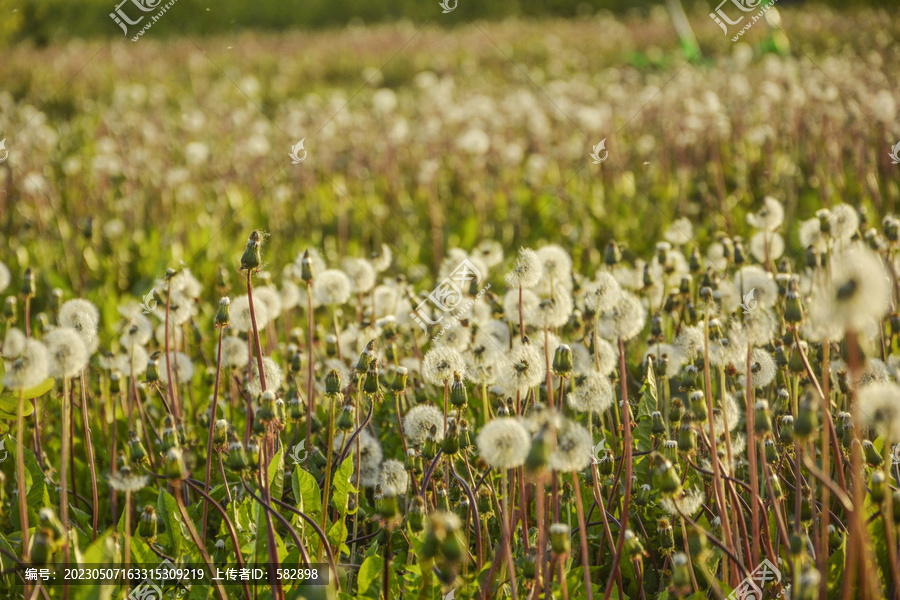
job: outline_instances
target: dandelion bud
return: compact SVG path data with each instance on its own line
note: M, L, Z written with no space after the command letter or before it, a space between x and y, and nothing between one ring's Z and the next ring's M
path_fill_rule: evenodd
M744 250L740 238L735 238L733 242L734 256L733 261L735 265L739 267L743 265L746 261Z
M680 384L680 391L689 391L697 388L698 369L692 365L687 365L684 369Z
M662 455L667 459L674 462L677 458L678 445L676 440L666 440L663 444L663 450Z
M470 502L467 496L463 495L460 499L455 508L455 512L460 519L465 519L468 515L470 507Z
M635 500L636 504L640 506L645 506L649 503L651 488L649 484L643 484L639 489Z
M666 427L660 411L655 411L651 413L651 432L655 435L661 435L666 433Z
M679 451L687 453L692 452L696 450L697 442L697 434L690 421L686 419L681 426L678 437L678 445Z
M249 469L249 461L245 450L243 446L240 442L235 440L231 442L228 449L229 459L229 466L232 471L239 473L243 473Z
M805 372L805 366L800 351L795 345L791 352L788 367L789 371L793 374L800 374ZM807 344L801 340L800 347L805 355L807 349Z
M764 448L766 461L772 463L777 462L778 458L778 454L777 447L775 443L772 439L766 439L764 443Z
M356 365L356 372L360 374L365 373L368 371L370 363L374 360L374 340L371 340L360 355Z
M377 359L373 358L368 367L363 384L363 392L370 396L377 394L379 389L379 381L377 365Z
M15 296L7 296L5 304L4 315L7 320L13 323L16 321L17 311L17 301Z
M645 550L638 536L630 529L626 529L623 549L626 555L631 558L639 557L645 554Z
M763 434L771 432L772 428L772 424L770 415L768 402L764 400L760 400L756 402L755 413L755 425L754 429L757 434Z
M241 258L241 270L254 269L258 269L261 264L261 256L260 251L261 241L261 237L258 231L253 231L250 235L245 251Z
M221 539L216 541L212 555L212 558L215 565L219 566L223 566L226 564L227 556L226 546L224 540Z
M398 503L396 493L393 487L388 485L382 488L382 498L379 507L379 514L386 520L390 520L396 517L399 513Z
M230 299L227 297L223 297L220 301L215 320L216 327L227 327L230 323Z
M645 288L649 288L653 286L653 279L652 272L650 269L649 264L645 264L643 271L643 284ZM669 312L673 311L670 307L668 303L665 308ZM670 299L674 296L670 295L669 297Z
M876 467L880 466L883 462L883 459L881 455L877 450L872 442L868 440L863 440L862 445L866 461L869 466Z
M354 428L355 422L354 409L352 405L348 403L343 406L340 414L338 417L336 425L342 431L349 431Z
M459 450L459 441L458 428L455 421L451 421L448 426L448 428L442 443L442 449L443 453L449 456L454 456Z
M396 369L395 376L391 386L391 390L396 393L403 392L406 388L408 380L408 368L401 366Z
M700 390L695 390L690 393L690 403L693 419L701 423L705 423L708 418L708 411L703 392Z
M549 529L550 544L553 552L558 555L566 555L570 553L571 549L571 531L569 526L564 523L552 523Z
M141 464L145 465L149 463L148 455L142 443L133 430L130 434L129 446L130 448L131 460L133 464Z
M50 310L54 313L58 313L63 303L64 294L61 288L53 288L50 294L50 299L49 306Z
M328 358L332 358L336 357L337 353L337 337L333 334L328 334L325 338L325 344L326 354Z
M546 467L549 459L550 452L543 430L535 436L530 448L524 464L526 472L533 474L542 473Z
M687 527L688 535L688 545L691 556L695 561L703 562L706 557L708 550L706 539L706 537L696 526L691 525Z
M673 425L677 425L683 418L685 411L684 406L680 398L676 397L671 400L669 415L669 420Z
M179 447L179 441L178 436L171 418L167 415L164 420L164 424L162 433L161 450L162 452L166 452L171 449Z
M614 461L612 456L607 453L600 459L598 465L600 475L611 475L613 471L614 465Z
M791 534L789 540L789 552L792 557L798 557L802 554L803 550L803 540L800 536L795 534Z
M794 440L794 428L795 430L794 418L790 415L781 416L779 431L780 441L785 444L791 444Z
M678 494L682 489L680 478L672 462L661 455L655 454L655 461L656 464L655 471L654 483L664 496L670 497Z
M183 480L186 473L181 450L173 447L174 448L169 449L165 458L165 471L166 477L172 480Z
M450 393L450 403L457 408L463 408L467 403L467 393L466 388L459 373L454 372L454 380L451 386Z
M213 444L220 447L226 443L229 426L228 421L224 419L215 421L213 433Z
M424 518L426 510L424 499L421 496L415 495L412 500L409 507L408 522L410 530L416 533L421 532L424 527Z
M688 559L687 555L681 552L679 552L673 556L673 584L675 588L680 590L690 588L692 585L691 577L689 572Z
M119 394L121 391L121 374L117 371L112 371L110 374L110 392L113 394Z
M777 500L781 500L784 496L783 490L780 483L780 479L777 474L773 473L770 477L769 481L770 480L774 497Z
M29 299L33 298L36 294L36 285L34 271L30 268L26 268L24 272L22 287L20 293L24 298Z
M791 290L787 294L785 302L785 314L784 312L785 321L792 324L796 324L801 322L803 318L803 309L799 294L795 291Z
M139 536L152 541L156 538L158 525L156 513L154 507L148 503L144 508L140 516L138 527L138 532Z
M781 414L785 413L789 410L789 406L790 394L786 388L783 387L778 389L776 393L776 401L775 410L776 414Z
M301 279L308 284L314 279L314 275L312 261L310 257L309 251L307 248L304 252L301 262Z
M853 428L852 424L848 421L844 421L842 425L842 438L841 442L845 449L849 449L851 446L854 439Z
M873 503L877 505L881 503L884 500L886 487L885 484L885 474L880 468L872 472L869 478L869 492Z
M611 240L606 247L604 261L606 265L611 267L616 265L621 259L621 254L619 250L618 246L614 240Z
M252 437L247 445L246 450L250 468L254 472L258 470L260 462L260 448L256 441Z
M145 383L151 384L159 381L159 358L161 353L158 351L149 356L147 369L145 372Z
M800 441L808 438L819 428L817 407L813 404L811 394L806 394L799 407L797 420L794 425L794 432Z
M666 553L667 553L674 549L674 535L673 528L669 519L665 518L660 518L657 523L657 529L659 533L660 541L660 548Z
M568 377L573 369L573 356L571 348L567 344L560 344L557 348L555 352L552 364L553 372L560 377Z
M35 565L42 565L47 564L51 561L53 550L53 531L46 527L38 527L35 532L30 553L31 563Z
M440 547L441 554L450 562L458 562L462 556L462 545L455 530L449 530Z
M536 548L531 548L522 559L521 563L523 575L525 578L531 580L535 578L536 574L537 550Z
M422 473L422 464L421 459L414 449L411 448L406 452L405 469L410 472L417 475Z
M330 370L325 379L326 394L338 394L341 390L341 378L339 372L334 369Z

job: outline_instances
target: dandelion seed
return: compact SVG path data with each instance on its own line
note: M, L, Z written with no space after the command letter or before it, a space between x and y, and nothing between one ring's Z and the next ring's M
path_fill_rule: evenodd
M247 341L234 336L223 337L222 344L222 362L225 367L246 367L249 359L249 351Z
M758 307L767 308L774 306L778 298L778 290L777 285L771 275L761 268L753 265L743 267L738 271L734 278L734 283L742 297L754 289L754 297Z
M858 229L860 221L858 212L855 207L845 204L840 204L831 210L831 214L827 221L827 226L833 238L842 242L849 242Z
M542 271L542 276L551 279L554 286L561 285L571 287L571 282L572 260L568 253L564 249L557 245L548 245L540 248L535 252L541 263Z
M692 488L684 490L682 496L676 499L662 498L660 501L661 508L670 515L676 516L683 514L686 516L692 516L700 510L705 499L705 496L702 490Z
M870 251L859 247L855 247L836 258L832 267L831 283L811 304L809 310L810 320L818 323L825 322L839 323L844 329L861 329L868 321L880 319L888 310L890 305L891 285L880 258Z
M144 346L149 342L153 334L153 330L151 322L143 314L137 313L130 317L128 329L120 338L120 343L123 348L130 348L134 346Z
M480 455L493 469L512 469L523 465L531 446L531 438L524 426L517 419L509 418L498 418L487 423L477 435L476 444Z
M123 348L115 357L112 367L126 377L143 375L147 370L149 359L149 355L147 351L143 346L136 345L128 349Z
M664 234L664 238L673 245L683 245L689 242L693 237L693 230L692 223L686 218L680 218L674 221Z
M129 470L120 471L109 477L108 483L111 488L119 492L135 493L146 487L150 480L149 476L132 474Z
M750 241L750 250L752 255L761 263L765 262L766 258L770 260L776 260L782 256L784 252L785 246L782 236L777 233L760 231L753 235Z
M550 328L556 328L564 326L568 321L573 311L573 307L571 295L567 292L563 291L558 291L552 299L547 299L540 301L532 313L526 313L526 321L532 324L539 329Z
M765 350L761 348L754 348L751 353L751 359L750 363L751 373L751 386L754 388L761 388L770 384L775 378L777 371L775 362L771 355ZM734 366L738 369L739 377L739 382L742 386L746 384L747 372L746 358Z
M692 361L705 352L705 336L703 330L698 326L689 326L683 328L674 341L674 345L688 361Z

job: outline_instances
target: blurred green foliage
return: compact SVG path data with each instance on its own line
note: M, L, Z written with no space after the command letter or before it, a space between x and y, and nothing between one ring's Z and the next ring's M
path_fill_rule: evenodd
M530 0L478 1L458 0L457 9L443 15L438 0L265 0L258 2L227 0L200 2L196 0L178 0L169 10L177 18L164 20L154 27L154 35L205 34L228 34L250 29L277 31L295 28L315 29L407 19L417 23L431 22L446 26L486 19L493 20L511 17L584 17L606 10L621 15L632 12L645 13L653 8L665 6L661 0L556 0L549 2ZM118 2L113 0L0 0L0 43L29 40L42 44L74 37L117 37L122 33L109 16ZM896 6L896 0L818 0L822 4L838 8L852 8L856 6ZM688 11L701 13L715 7L713 0L688 0L683 3ZM125 0L123 11L135 17L139 13L129 0ZM780 0L779 7L800 3L793 0ZM451 6L457 0L448 0Z

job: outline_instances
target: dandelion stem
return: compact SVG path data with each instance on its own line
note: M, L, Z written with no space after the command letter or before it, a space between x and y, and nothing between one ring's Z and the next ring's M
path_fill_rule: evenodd
M91 478L92 496L93 501L92 516L93 540L96 540L98 534L99 500L94 454L87 405L87 397L85 379L86 375L83 370L80 377L81 389L81 408L82 420L85 433L85 442L87 453L87 459Z
M216 371L215 375L213 396L209 412L209 421L204 488L205 495L208 495L211 481L211 474L213 443L214 432L217 414L217 404L221 372L222 354L222 350L224 327L217 327L218 331L217 356ZM201 533L201 538L204 544L206 543L209 501L204 504ZM227 480L225 483L227 488Z

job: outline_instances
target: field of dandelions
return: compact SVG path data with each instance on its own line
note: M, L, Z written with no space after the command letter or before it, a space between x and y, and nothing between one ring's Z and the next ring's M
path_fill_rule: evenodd
M899 138L900 22L884 12L835 13L808 6L782 12L783 31L760 22L736 45L702 14L693 20L703 54L685 57L664 11L638 18L469 25L450 30L404 24L321 33L172 40L9 48L0 64L0 129L8 156L0 166L0 375L0 598L532 599L897 598L900 593L900 220L891 215L900 196L900 168L889 155ZM212 581L211 572L269 566L266 580ZM154 565L196 568L197 577L152 574ZM313 567L328 583L306 585L302 569ZM302 138L305 160L294 165L287 153ZM113 582L99 570L139 573Z

